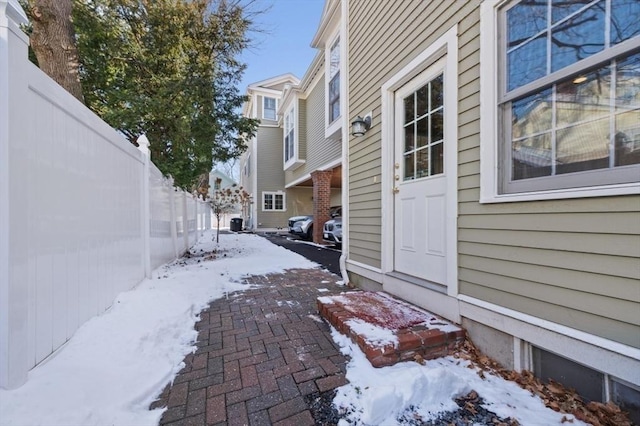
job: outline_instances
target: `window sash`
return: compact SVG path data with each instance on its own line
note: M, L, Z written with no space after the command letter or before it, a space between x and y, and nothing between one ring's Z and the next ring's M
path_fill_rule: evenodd
M331 48L329 56L329 78L333 78L339 72L340 68L340 42L339 37Z
M276 115L277 103L275 98L268 97L264 96L263 99L263 119L276 120Z
M605 36L605 45L601 51L590 55L583 59L552 72L549 61L545 75L511 90L507 88L508 59L507 40L507 12L519 2L514 2L498 12L498 29L505 36L501 38L499 61L498 60L500 84L498 90L499 127L502 135L498 153L500 160L498 169L499 193L520 193L549 190L567 189L637 182L640 175L640 164L618 166L613 164L617 154L615 150L616 119L615 102L615 78L612 78L610 102L612 102L611 110L601 118L609 120L609 148L608 165L585 165L594 169L587 170L558 173L556 161L557 134L563 130L556 120L556 88L575 77L616 63L616 59L630 56L640 51L640 36L636 35L612 46L610 38ZM553 127L549 129L552 147L549 160L551 161L551 175L514 180L513 125L512 108L515 102L549 89L553 90ZM593 1L563 18L558 22L564 22L595 5L605 4L598 1ZM610 22L612 14L610 1L606 0L605 21ZM511 51L536 38L540 34L533 34L528 40L511 49ZM575 123L564 128L579 126ZM547 49L547 61L551 51ZM610 32L607 25L604 32ZM547 18L551 16L549 10ZM610 72L615 73L615 68Z
M286 113L284 123L284 144L285 162L295 158L295 114L293 108Z
M285 211L285 194L281 193L273 192L263 192L263 211Z
M329 95L328 97L329 101L328 105L329 113L329 121L330 123L336 120L340 115L340 73L338 72L331 80L329 83Z

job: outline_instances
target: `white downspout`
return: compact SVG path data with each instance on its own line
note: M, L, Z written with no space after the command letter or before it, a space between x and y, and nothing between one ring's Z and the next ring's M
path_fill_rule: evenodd
M348 154L349 150L349 110L348 87L348 36L347 32L348 12L348 0L341 0L340 32L341 60L341 76L344 76L341 86L341 91L340 95L342 103L342 157L342 212L343 216L342 253L339 260L340 269L343 280L346 286L350 283L348 273L346 267L346 262L348 258L349 248L349 187L348 172L349 158Z

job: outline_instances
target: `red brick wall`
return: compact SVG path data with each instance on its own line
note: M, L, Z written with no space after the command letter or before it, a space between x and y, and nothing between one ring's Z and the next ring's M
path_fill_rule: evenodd
M316 243L323 243L322 232L324 223L329 219L331 184L332 171L315 171L310 174L313 182L313 212L314 218L313 241Z

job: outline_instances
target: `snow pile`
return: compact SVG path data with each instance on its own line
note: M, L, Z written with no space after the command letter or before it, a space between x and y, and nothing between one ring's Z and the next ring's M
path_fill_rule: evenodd
M333 402L340 413L346 416L338 425L395 425L400 423L399 418L408 413L410 418L426 421L437 419L443 413L458 410L458 406L454 400L475 390L484 401L483 407L502 418L514 418L522 425L560 425L568 421L574 426L585 425L572 416L556 412L546 407L541 400L512 382L484 373L484 379L477 374L477 369L468 362L450 357L427 361L422 365L415 362L406 362L383 368L373 368L362 351L347 337L332 329L332 337L340 347L342 353L350 358L346 376L349 383L338 389Z
M183 366L184 356L195 350L194 342L197 336L194 326L199 314L211 300L222 297L231 292L249 288L238 283L243 275L252 274L258 275L279 272L287 268L307 268L318 266L296 254L255 235L221 235L219 246L213 242L212 233L208 231L191 251L191 256L155 270L152 279L144 281L134 289L121 294L107 312L86 322L63 347L30 372L27 384L15 390L0 390L0 424L16 426L57 425L157 425L164 410L158 409L149 412L148 407Z

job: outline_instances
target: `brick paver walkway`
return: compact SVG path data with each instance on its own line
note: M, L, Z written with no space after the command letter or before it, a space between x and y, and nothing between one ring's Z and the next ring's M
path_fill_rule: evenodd
M227 425L312 425L320 423L314 419L309 403L323 393L345 384L345 359L332 341L328 326L318 315L316 301L317 296L336 294L348 289L334 284L341 278L321 269L300 269L264 276L249 276L244 282L259 286L215 301L202 314L196 328L199 332L196 352L185 359L186 366L177 376L172 386L168 386L152 407L168 407L161 420L160 425L180 426L229 424Z

